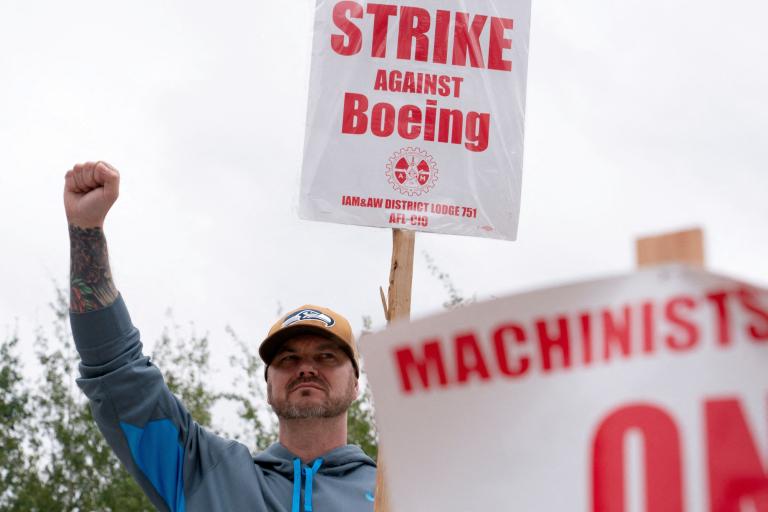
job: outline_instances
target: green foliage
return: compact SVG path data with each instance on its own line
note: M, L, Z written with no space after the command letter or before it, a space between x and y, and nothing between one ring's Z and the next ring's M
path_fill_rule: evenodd
M369 386L368 387L367 383L360 398L352 404L348 411L348 437L349 443L359 445L367 455L376 460L378 455L378 436L375 427L373 415L372 398Z
M359 445L370 457L376 460L378 455L378 433L375 426L373 400L371 392L364 370L364 360L361 370L361 382L365 382L364 388L359 399L353 403L348 412L348 438L350 443ZM365 315L362 319L363 327L362 336L371 332L372 324L372 318Z
M18 337L14 334L11 338L0 343L0 447L0 510L7 508L14 499L14 495L22 484L26 474L22 461L24 461L24 428L31 414L29 406L29 394L23 385L22 377L19 371L19 359L15 354L15 350L18 343Z
M172 338L169 329L165 328L153 352L153 359L157 366L162 370L165 381L169 388L184 404L197 423L207 428L212 428L211 408L217 400L217 396L207 385L205 381L210 371L209 359L210 355L208 336L197 336L193 326L190 335L184 335L180 333L180 327L174 324L173 329L174 337Z
M277 427L275 418L265 405L267 403L265 377L265 365L252 345L243 341L229 325L226 330L235 343L239 350L238 356L230 356L230 365L237 370L232 385L233 389L245 389L245 393L223 393L221 397L239 404L237 413L241 421L240 430L232 433L231 437L247 445L253 451L262 451L277 440Z

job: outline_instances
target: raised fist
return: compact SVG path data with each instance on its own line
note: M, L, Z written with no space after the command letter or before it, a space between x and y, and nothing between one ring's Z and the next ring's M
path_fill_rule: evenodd
M64 201L68 223L82 228L102 227L107 213L118 197L119 193L119 172L107 163L100 161L75 165L65 176Z

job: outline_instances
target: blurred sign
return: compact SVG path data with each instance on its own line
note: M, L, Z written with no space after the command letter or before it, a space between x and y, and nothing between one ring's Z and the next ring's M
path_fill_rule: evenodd
M388 330L362 339L362 350L373 391L393 509L399 512L492 510L616 512L627 511L768 511L768 291L690 267L669 266L647 269L631 275L542 290L469 306L415 322L395 324Z
M411 0L383 3L317 0L300 206L300 217L312 220L509 239L516 238L520 197L530 11L530 0Z

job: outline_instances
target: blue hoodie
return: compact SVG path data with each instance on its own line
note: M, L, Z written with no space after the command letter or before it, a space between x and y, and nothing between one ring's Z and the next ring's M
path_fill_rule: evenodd
M169 391L159 370L142 351L139 332L132 324L123 299L121 295L110 307L87 313L70 313L70 319L76 346L81 358L79 386L89 399L96 422L111 447L157 508L169 512L267 511L282 512L343 512L372 511L376 464L355 445L338 447L306 465L278 442L254 457L243 444L216 436L196 423L180 400Z

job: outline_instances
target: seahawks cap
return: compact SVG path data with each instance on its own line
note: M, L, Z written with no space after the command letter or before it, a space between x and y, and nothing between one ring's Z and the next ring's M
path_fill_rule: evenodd
M267 336L262 342L259 348L259 354L268 367L279 351L284 342L296 336L304 334L315 334L338 342L341 349L345 351L351 360L357 376L359 377L359 357L351 327L346 318L330 309L312 305L305 305L291 311L279 319L271 328Z

